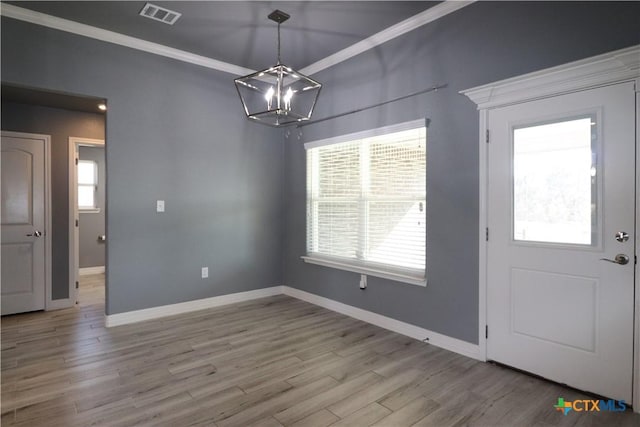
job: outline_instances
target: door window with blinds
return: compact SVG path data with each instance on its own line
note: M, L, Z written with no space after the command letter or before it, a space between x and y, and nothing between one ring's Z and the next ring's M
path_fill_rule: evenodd
M307 151L307 256L302 258L309 262L415 284L425 284L426 244L426 130L425 119L407 123L305 144Z

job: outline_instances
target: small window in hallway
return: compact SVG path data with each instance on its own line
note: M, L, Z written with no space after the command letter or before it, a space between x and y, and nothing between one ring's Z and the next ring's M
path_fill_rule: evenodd
M96 201L97 181L98 172L97 169L97 164L95 161L87 160L78 160L78 208L81 210L93 210L97 209Z

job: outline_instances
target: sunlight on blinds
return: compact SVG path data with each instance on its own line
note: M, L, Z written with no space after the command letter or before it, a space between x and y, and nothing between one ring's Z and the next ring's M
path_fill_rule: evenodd
M360 266L369 266L390 271L400 271L413 277L424 277L426 254L426 127L415 128L338 143L314 147L307 150L307 255L333 258Z

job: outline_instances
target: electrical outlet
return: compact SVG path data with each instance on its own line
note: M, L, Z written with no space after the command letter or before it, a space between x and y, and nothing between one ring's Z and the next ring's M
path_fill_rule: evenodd
M201 270L201 278L208 278L209 274L209 270L208 267L202 267Z
M157 200L156 211L160 213L161 212L165 212L165 201L163 200Z

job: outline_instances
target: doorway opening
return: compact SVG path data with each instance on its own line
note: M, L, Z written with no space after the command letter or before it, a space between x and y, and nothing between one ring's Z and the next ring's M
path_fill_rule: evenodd
M478 106L480 119L479 346L487 358L601 395L631 403L636 412L640 411L640 288L640 266L635 262L640 249L638 209L640 205L640 129L637 125L640 116L637 74L621 58L638 58L639 46L632 47L463 91ZM562 155L561 150L582 154L560 162L552 175L549 171ZM565 178L577 179L583 188L577 193L570 190L572 184ZM561 205L578 195L584 199L584 205ZM567 198L551 203L541 200L553 193ZM580 134L571 132L573 145L569 147L567 128L582 129ZM560 233L555 224L564 222ZM582 214L582 219L567 212Z
M70 190L71 183L69 152L78 145L71 141L78 140L91 148L101 141L102 160L99 169L100 176L96 176L93 185L106 184L106 163L104 159L104 149L106 114L106 99L97 97L71 94L37 88L24 87L3 82L1 86L2 116L2 133L8 132L46 136L49 141L50 150L45 152L45 162L51 166L44 169L51 187L50 198L51 207L48 211L51 218L51 225L44 230L40 240L51 245L44 262L49 274L34 275L32 269L22 268L23 278L44 276L50 279L33 282L33 287L46 289L45 304L41 304L34 310L53 310L73 307L77 301L76 282L78 277L76 255L73 251L75 236L70 218L77 215L71 201L73 194ZM100 207L94 206L91 214L95 219L98 211L104 216L107 208L103 189ZM103 224L100 233L100 243L104 258L106 230ZM3 310L2 314L23 313L34 309ZM5 274L5 263L3 258L3 291L10 284ZM102 287L102 295L107 282L102 272ZM24 262L14 265L26 265L30 257L26 253ZM87 183L83 191L87 193L92 183ZM96 187L92 193L95 200L99 191ZM99 263L103 271L106 265L105 261ZM26 168L23 175L29 175Z
M69 137L69 211L70 215L69 234L69 255L70 287L75 289L74 303L96 303L100 299L104 302L104 292L106 257L106 168L104 140L75 137Z

